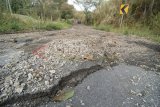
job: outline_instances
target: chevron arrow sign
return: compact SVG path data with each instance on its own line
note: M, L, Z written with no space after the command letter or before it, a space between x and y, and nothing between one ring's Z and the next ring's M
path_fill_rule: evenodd
M120 14L123 15L123 14L127 14L129 9L129 4L121 4L120 10Z

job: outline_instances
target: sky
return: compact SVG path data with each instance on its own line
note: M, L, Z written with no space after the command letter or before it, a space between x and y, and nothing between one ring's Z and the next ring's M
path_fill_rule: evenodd
M83 6L78 5L74 3L74 0L68 0L68 4L73 5L76 10L79 11L83 11Z
M76 10L79 11L83 11L84 9L82 5L78 5L74 3L74 0L68 0L68 4L73 5ZM95 9L95 8L94 7L89 10L92 11ZM107 1L109 0L104 0Z

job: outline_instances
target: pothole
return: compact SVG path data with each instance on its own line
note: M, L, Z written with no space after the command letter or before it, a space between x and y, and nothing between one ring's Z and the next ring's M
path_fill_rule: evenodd
M50 99L50 100L54 101L53 98L59 91L64 89L68 87L72 87L73 88L83 81L83 79L87 77L89 75L93 73L102 69L103 69L103 67L99 65L96 65L89 68L86 68L78 70L73 72L69 75L65 77L64 77L60 80L58 84L47 90L39 92L33 94L27 93L29 94L25 94L18 96L16 96L9 98L6 100L0 103L0 106L8 106L14 104L19 104L21 106L25 106L26 102L30 101L29 102L31 105L33 102L34 106L36 103L36 105L41 103L46 102L46 100ZM43 101L41 100L44 99Z

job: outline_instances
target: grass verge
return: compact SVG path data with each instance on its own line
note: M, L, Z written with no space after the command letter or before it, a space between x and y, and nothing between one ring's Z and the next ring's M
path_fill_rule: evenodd
M54 21L56 22L50 21L44 21L38 20L28 16L15 14L11 15L4 14L4 15L0 17L0 33L5 33L22 32L34 31L41 30L56 30L65 29L71 27L71 24L68 23L64 21Z
M115 27L112 25L97 25L99 26L94 26L95 29L100 30L106 31L109 32L113 32L120 33L124 35L130 36L134 35L147 38L148 39L150 39L156 42L160 43L160 35L154 33L154 31L150 30L149 27L140 25L137 25L133 27L124 26L120 28L121 27Z

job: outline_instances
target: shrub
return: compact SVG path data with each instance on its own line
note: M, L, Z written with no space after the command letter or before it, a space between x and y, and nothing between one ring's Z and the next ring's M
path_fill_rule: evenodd
M3 15L2 17L1 15L0 22L0 32L6 33L10 32L23 30L23 29L25 26L25 24L18 19L13 17L10 15Z
M100 25L94 28L98 29L96 30L101 30L109 32L111 31L111 26L107 25Z
M152 20L152 24L151 29L152 29L154 34L160 35L160 12L155 16L154 17Z
M57 24L51 23L50 23L46 25L45 29L48 30L54 30L52 29L57 30L63 29L62 28L62 26Z
M10 29L14 31L19 31L23 29L25 25L23 25L25 24L21 22L17 19L13 19L15 18L11 19L10 24L9 22L10 26Z
M31 17L23 15L13 14L14 15L7 14L3 14L5 15L1 15L0 18L0 33L7 33L19 31L26 30L28 31L29 29L29 31L32 30L32 31L35 30L39 29L50 30L58 30L68 28L70 27L70 24L66 22L59 22L45 21L37 20Z
M129 35L129 34L128 30L126 30L122 33L125 35Z

